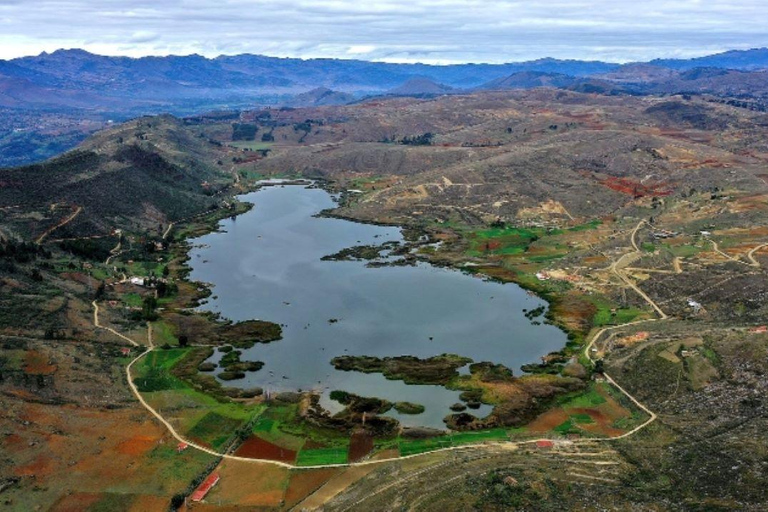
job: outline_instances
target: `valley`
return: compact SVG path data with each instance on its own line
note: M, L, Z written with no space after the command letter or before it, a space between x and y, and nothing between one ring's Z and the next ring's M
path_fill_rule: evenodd
M204 508L383 510L403 503L422 510L478 507L492 511L549 500L551 508L589 509L606 501L621 509L758 510L765 506L765 405L767 202L765 114L700 96L616 96L555 89L454 94L430 98L375 98L358 104L244 111L236 119L143 117L98 133L71 152L35 166L2 170L3 317L0 399L8 415L0 419L6 487L0 496L13 509L26 510L34 502L69 511L123 499L126 510L141 510L187 497L209 473L221 477ZM297 281L319 278L320 269L352 269L348 277L331 271L327 283L353 282L343 302L364 304L371 293L422 288L461 298L449 313L402 300L414 317L392 316L413 329L400 337L384 327L367 347L347 342L380 320L333 302L326 288L298 287L294 294L246 282L279 275L294 264L308 265ZM442 405L478 405L480 409L442 410L425 426L418 415L383 412L432 405L431 398L404 395L410 379L437 367L431 386L451 394ZM311 264L289 258L313 233L320 249L296 251L311 256ZM223 381L202 368L207 361L246 378ZM302 207L309 221L328 225L329 233L310 231L294 219ZM326 356L291 343L321 339ZM285 216L266 217L276 230L268 234L257 221L265 210ZM506 335L513 324L511 347L484 351ZM301 370L283 362L299 353L311 364ZM470 331L439 325L447 313ZM291 179L286 186L257 187L269 178ZM472 358L466 361L427 359L445 353ZM450 414L450 433L433 431ZM275 238L260 254L258 237ZM462 285L440 292L443 278ZM310 178L326 189L303 188ZM308 392L318 383L329 395Z

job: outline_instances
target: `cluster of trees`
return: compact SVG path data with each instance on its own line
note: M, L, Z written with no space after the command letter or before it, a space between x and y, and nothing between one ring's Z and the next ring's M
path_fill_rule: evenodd
M104 244L100 239L80 239L78 240L66 240L59 243L61 249L81 258L89 260L93 260L104 261L110 254L110 249L109 244Z
M403 137L400 141L400 144L407 145L413 145L418 146L431 145L433 140L434 136L430 131L420 135L408 136Z
M420 135L405 136L399 140L396 135L389 136L385 136L378 141L386 144L393 143L397 143L405 145L432 145L434 137L434 133L428 132Z
M36 244L29 242L12 240L4 238L0 240L0 258L12 260L18 263L27 263L33 261L39 256L50 259L51 255L49 251Z
M233 131L232 134L232 140L235 141L242 140L249 141L254 140L256 134L258 130L258 126L256 124L242 123L233 123L232 126Z

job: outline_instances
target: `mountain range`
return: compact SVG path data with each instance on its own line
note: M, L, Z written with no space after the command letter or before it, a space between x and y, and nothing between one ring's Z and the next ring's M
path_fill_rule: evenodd
M76 49L0 61L0 107L33 109L94 108L118 112L151 112L166 111L183 115L187 110L265 101L271 95L273 101L283 99L321 87L361 96L381 93L404 86L409 80L428 80L441 85L432 90L469 89L489 84L504 85L511 75L520 87L547 85L559 86L574 79L598 76L608 78L639 67L597 61L561 60L548 58L525 62L501 64L465 64L451 65L397 64L356 60L280 58L247 54L209 58L198 55L136 58L102 56ZM746 71L768 68L768 48L734 51L692 59L658 59L646 64L648 70L685 71L697 68L715 68Z
M280 58L247 54L207 58L199 55L131 58L96 55L80 49L63 50L9 60L0 60L0 168L40 161L73 147L89 134L116 121L123 121L140 115L167 113L186 117L216 110L233 112L261 106L306 107L347 104L374 96L430 97L484 90L523 89L546 87L593 94L710 94L755 110L768 110L768 48L729 52L692 59L659 59L644 63L620 64L596 61L544 59L504 64L463 64L451 65L397 64L357 60Z

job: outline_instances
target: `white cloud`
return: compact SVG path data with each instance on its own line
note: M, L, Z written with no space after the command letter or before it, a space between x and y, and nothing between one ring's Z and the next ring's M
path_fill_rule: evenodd
M352 55L370 54L376 50L376 46L370 45L353 45L348 48L346 52L347 54Z
M97 53L127 55L200 53L207 56L248 52L297 57L354 57L395 62L502 62L545 57L630 61L669 56L695 56L733 48L768 46L765 0L675 0L590 0L371 0L367 1L333 0L137 0L130 2L111 0L0 0L0 57L6 58L78 46Z
M146 43L156 41L160 36L156 32L140 30L133 33L128 39L128 43Z

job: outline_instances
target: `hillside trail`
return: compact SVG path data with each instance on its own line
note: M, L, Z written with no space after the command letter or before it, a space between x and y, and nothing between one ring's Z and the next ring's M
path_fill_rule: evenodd
M170 233L171 230L174 225L174 222L170 222L167 228L163 234L162 237L163 240L165 240Z
M117 245L114 248L110 250L110 254L105 261L105 265L109 265L111 259L118 256L121 252L122 242L122 236L119 236Z
M636 238L637 233L644 224L649 224L647 220L642 219L635 227L632 231L630 237L630 242L635 252L624 254L610 265L609 269L613 273L623 282L640 296L654 309L661 319L666 319L668 316L653 299L652 299L629 278L625 274L621 272L621 268L619 268L619 264L625 260L629 260L630 264L638 259L642 256L642 252L637 243Z
M761 267L761 264L754 258L754 254L759 251L767 247L768 247L768 243L764 243L759 245L752 249L747 253L747 257L750 261L750 265L756 267Z
M80 214L83 210L83 206L77 206L74 212L69 216L54 226L50 228L40 235L35 241L36 244L40 245L47 236L54 231L62 227L70 222Z
M719 247L718 243L714 240L708 238L712 245L715 252L718 254L731 261L745 265L754 266L749 263L742 260L738 257L732 256L722 251ZM756 265L759 266L759 263Z

